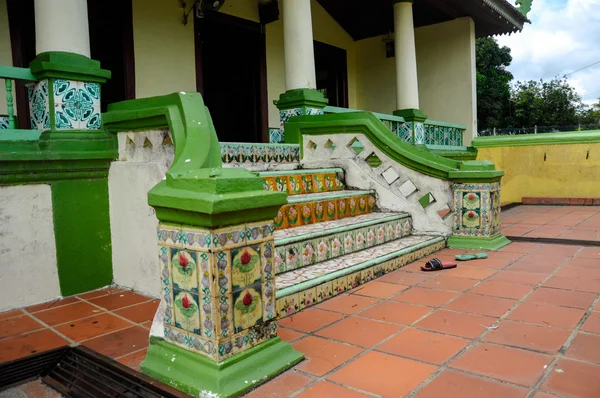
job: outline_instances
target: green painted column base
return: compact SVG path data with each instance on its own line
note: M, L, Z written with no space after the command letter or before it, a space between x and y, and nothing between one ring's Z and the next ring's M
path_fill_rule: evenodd
M452 236L448 238L447 244L449 248L482 250L488 250L493 251L501 249L511 243L511 241L501 234L496 235L488 238L461 236Z
M220 398L237 397L266 382L300 362L304 359L304 355L293 349L290 344L282 341L277 336L261 344L219 363L200 355L171 344L162 339L155 337L151 337L147 355L141 366L142 372L160 381L195 397L212 397L216 396Z

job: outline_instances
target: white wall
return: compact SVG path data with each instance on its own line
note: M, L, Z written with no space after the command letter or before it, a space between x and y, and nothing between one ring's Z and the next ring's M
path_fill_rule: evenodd
M60 296L57 268L51 190L50 185L24 185L18 186L0 187L0 312L17 307L23 307L51 300Z
M173 159L173 145L162 145L167 132L163 130L140 133L119 133L119 159L111 164L108 178L114 282L118 285L127 287L158 298L160 294L160 271L158 259L158 242L156 232L158 222L153 209L148 205L147 194L149 190L162 180Z

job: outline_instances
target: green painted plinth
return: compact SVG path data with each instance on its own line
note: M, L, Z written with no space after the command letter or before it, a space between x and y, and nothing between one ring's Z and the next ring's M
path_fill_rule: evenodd
M151 337L147 355L141 366L142 372L194 397L217 397L221 398L238 397L252 389L268 381L277 375L292 367L304 359L304 355L293 349L290 344L282 341L277 337L271 339L244 352L217 363L210 359L179 347L159 338Z
M495 251L500 249L511 243L511 241L501 234L496 235L488 238L480 237L454 236L449 237L447 243L448 247L453 248L462 249L485 250Z

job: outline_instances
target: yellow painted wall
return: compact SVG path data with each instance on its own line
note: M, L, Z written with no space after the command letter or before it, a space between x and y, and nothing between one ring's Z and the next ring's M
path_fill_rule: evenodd
M521 202L521 197L600 197L600 142L588 144L574 144L546 145L479 148L478 159L492 161L498 169L504 170L505 174L502 179L501 194L501 202Z
M463 124L467 126L467 130L464 135L464 145L470 145L476 126L476 88L474 23L471 18L460 18L448 22L415 29L419 83L419 93L421 109L425 112L430 119L452 123Z
M448 22L415 29L420 104L421 108L430 119L453 123L464 124L470 127L464 137L470 137L475 130L476 116L476 107L474 27L471 18L460 18ZM396 83L395 58L385 58L385 46L381 36L356 42L356 54L357 108L365 110L390 114L396 109ZM469 138L464 143L471 143Z
M6 1L0 1L0 65L5 66L13 66L9 29L7 8ZM6 100L6 94L4 81L0 79L0 114L4 115L7 113ZM15 111L16 113L16 107L14 107Z
M161 95L183 91L196 91L195 67L194 32L192 17L185 27L182 22L182 11L177 0L133 0L133 18L136 84L136 97L140 98Z

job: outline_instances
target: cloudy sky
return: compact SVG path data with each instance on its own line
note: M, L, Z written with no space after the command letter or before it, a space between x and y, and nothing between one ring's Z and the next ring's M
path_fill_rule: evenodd
M533 0L532 9L528 16L532 23L526 24L522 32L508 36L497 36L499 44L509 46L514 60L509 68L516 80L550 79L558 75L566 75L570 82L588 104L595 103L600 95L600 0ZM575 73L571 73L597 62L597 64Z

